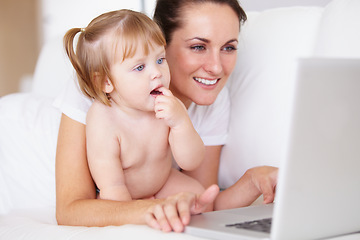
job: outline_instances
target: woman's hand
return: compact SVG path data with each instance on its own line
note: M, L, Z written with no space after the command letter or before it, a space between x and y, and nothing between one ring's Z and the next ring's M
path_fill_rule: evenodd
M245 174L248 174L251 180L251 181L261 194L263 194L264 203L270 203L274 201L276 189L278 172L278 168L273 167L269 166L259 166L261 167L257 167L249 169Z
M146 222L150 227L161 230L165 232L175 231L176 232L182 232L185 226L189 224L191 215L198 214L204 212L207 207L214 202L215 199L219 192L219 189L217 185L212 185L204 191L201 195L197 196L196 194L188 192L182 192L171 196L167 198L161 203L151 207L145 217Z
M243 207L251 205L262 193L263 195L264 203L270 203L274 201L277 182L278 168L273 167L269 166L261 166L259 167L255 167L247 170L245 173L236 183L220 193L217 198L215 202L214 209L218 210Z

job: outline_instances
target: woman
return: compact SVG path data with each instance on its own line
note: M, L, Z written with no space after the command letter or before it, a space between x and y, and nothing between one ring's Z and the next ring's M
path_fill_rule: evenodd
M225 142L229 112L227 108L230 100L224 87L230 74L233 70L236 62L238 38L240 26L247 18L245 13L236 0L211 0L207 1L191 0L180 1L176 0L158 0L154 15L154 19L163 30L167 42L166 55L171 74L171 82L170 89L188 108L189 113L196 111L202 112L207 118L200 122L196 122L193 116L193 123L201 136L206 146L206 157L201 166L194 171L186 173L197 179L206 187L217 183L219 161L221 149ZM261 194L245 190L243 184L248 180L243 178L239 182L219 195L215 203L215 210L245 206L250 204ZM269 167L253 168L245 174L245 178L255 177L262 182L255 181L257 187L264 195L264 203L273 202L274 194L274 187L277 169ZM241 199L233 198L241 195ZM195 105L206 105L205 107Z
M167 41L166 54L171 73L170 89L186 106L196 129L205 142L206 148L205 159L203 163L197 170L185 173L201 181L205 188L217 182L217 178L220 154L222 146L225 142L228 116L228 112L222 112L230 102L224 86L235 64L240 23L246 19L246 15L238 4L237 0L158 0L155 12L155 19L163 29ZM71 93L71 88L61 100L60 108L63 112L59 132L56 162L56 185L57 201L56 212L58 224L94 226L119 225L130 223L137 224L142 224L146 223L153 227L166 231L183 231L184 227L189 222L190 214L200 213L208 205L212 203L217 194L217 189L209 187L200 197L190 193L183 192L164 199L154 199L120 202L96 199L96 189L89 170L86 156L84 119L88 108L92 103L87 100L83 100L80 93ZM236 184L219 194L214 203L215 210L220 209L245 206L250 204L263 192L265 202L273 202L277 170L270 167L260 167L248 170Z

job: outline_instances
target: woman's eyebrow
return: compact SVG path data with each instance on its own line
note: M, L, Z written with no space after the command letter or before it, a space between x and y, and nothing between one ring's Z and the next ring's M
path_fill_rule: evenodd
M225 44L233 43L234 42L238 42L238 39L234 38L236 39L232 39L226 42Z
M211 41L208 39L199 37L195 37L187 40L186 41L198 40L206 43L208 43ZM231 39L225 43L225 45L230 43L237 42L238 42L238 39L234 38L235 39Z
M203 38L199 37L196 37L186 40L187 41L197 40L202 41L206 43L209 43L210 41L210 40Z

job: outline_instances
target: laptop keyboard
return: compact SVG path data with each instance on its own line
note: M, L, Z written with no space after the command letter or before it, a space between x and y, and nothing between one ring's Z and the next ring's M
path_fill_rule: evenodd
M226 227L232 227L249 230L261 232L270 233L271 227L272 218L268 218L264 219L258 220L243 222L241 223L227 224Z

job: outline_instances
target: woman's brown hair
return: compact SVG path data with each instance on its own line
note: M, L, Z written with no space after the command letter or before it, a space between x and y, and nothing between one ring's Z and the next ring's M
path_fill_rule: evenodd
M241 24L247 20L246 14L239 4L238 0L157 0L153 19L154 19L161 28L165 36L167 44L171 43L173 32L180 28L182 23L181 14L185 7L192 4L196 4L200 5L204 3L212 3L226 5L232 8L238 17L239 19L239 23Z

